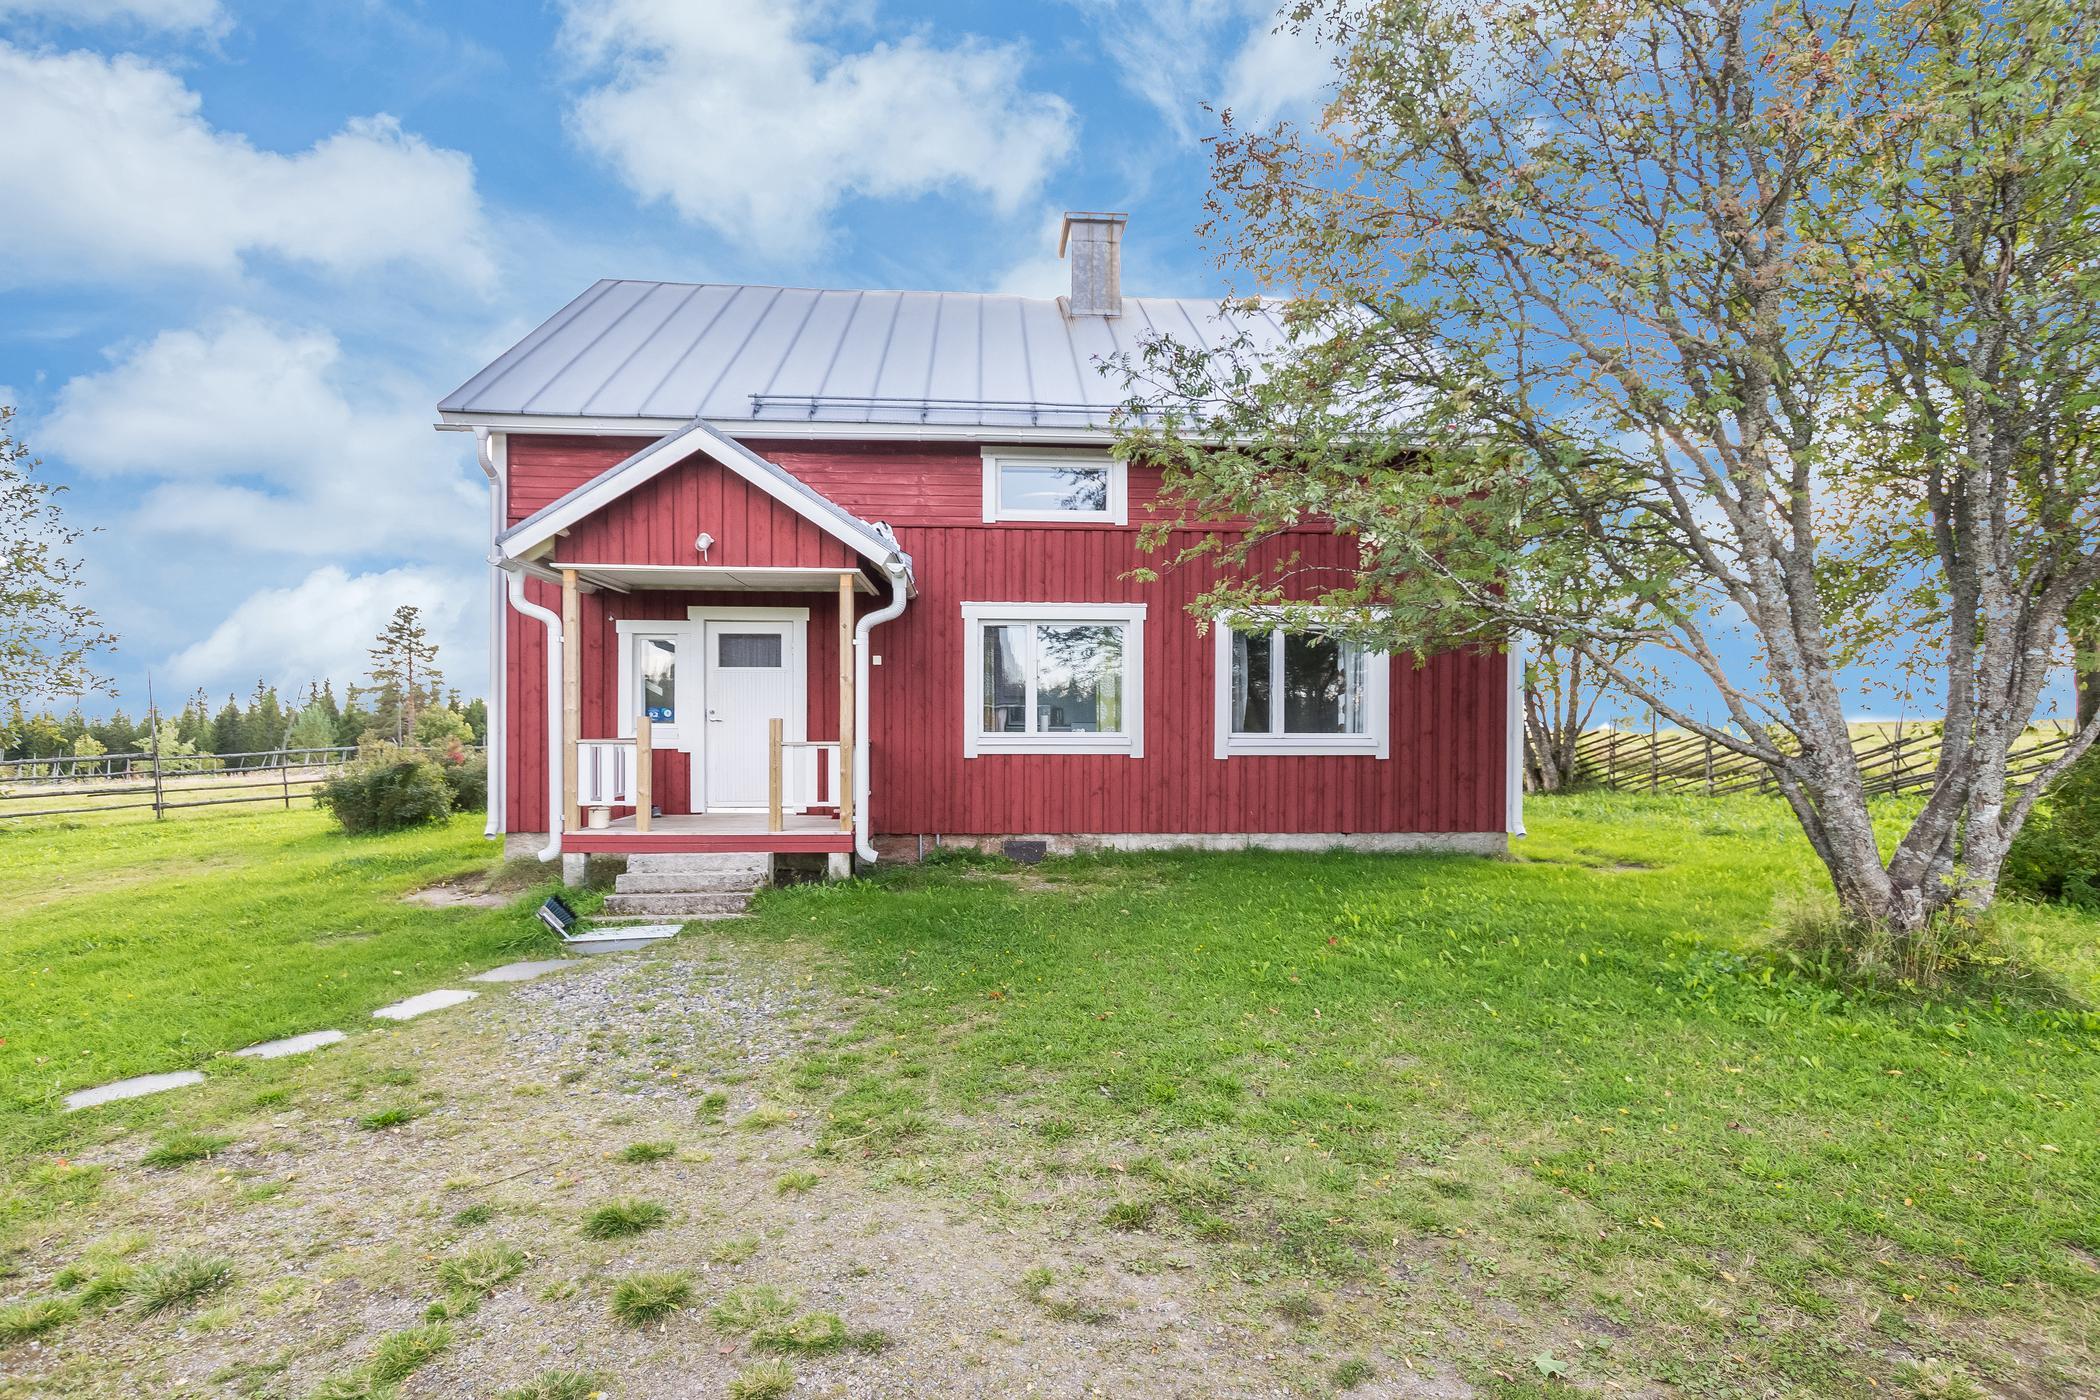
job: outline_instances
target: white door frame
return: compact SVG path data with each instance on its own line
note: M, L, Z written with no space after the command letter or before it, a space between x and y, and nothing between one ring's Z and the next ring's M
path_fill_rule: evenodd
M784 718L784 740L799 742L807 738L807 702L808 696L807 633L810 610L806 607L745 607L691 606L686 610L691 634L704 649L707 635L705 624L727 622L763 622L787 624L786 653L782 658L789 688L787 712ZM706 728L709 699L705 692L706 657L703 649L692 668L700 678L699 742L688 750L691 773L691 807L696 812L705 811L707 746L711 731ZM687 667L681 660L681 686ZM714 810L759 810L719 808Z
M671 636L678 642L677 685L679 720L670 734L661 726L655 733L688 755L690 772L689 806L694 813L705 811L707 723L706 664L706 622L769 622L789 625L782 667L789 673L789 702L783 738L795 742L807 738L807 634L810 609L806 607L756 607L688 606L686 619L620 619L614 624L620 647L617 674L619 717L615 732L624 739L634 737L635 712L634 639L639 636Z

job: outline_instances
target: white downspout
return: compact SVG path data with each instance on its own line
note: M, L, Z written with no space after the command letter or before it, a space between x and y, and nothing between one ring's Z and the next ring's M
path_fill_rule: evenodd
M485 702L486 712L487 814L484 837L495 839L502 832L507 774L507 747L504 720L507 673L505 646L504 578L499 568L492 564L490 578L489 683ZM490 485L490 536L491 546L505 524L505 490L503 474L495 462L490 431L484 427L475 429L476 458Z
M908 602L909 575L907 566L894 555L884 566L892 591L891 601L879 610L862 616L857 623L854 640L856 673L855 688L855 736L854 775L855 852L861 860L874 864L879 858L873 846L869 810L870 774L869 770L870 662L868 639L873 628L902 614Z
M1524 651L1522 638L1513 634L1505 653L1508 675L1506 741L1506 834L1521 837L1527 835L1523 817L1524 785L1524 685L1523 681Z
M541 623L546 630L548 715L547 722L549 793L548 797L549 843L536 854L540 861L552 861L561 854L563 827L563 759L564 755L562 699L564 670L561 618L551 610L529 601L525 596L523 571L514 565L498 565L507 576L509 604L523 615Z

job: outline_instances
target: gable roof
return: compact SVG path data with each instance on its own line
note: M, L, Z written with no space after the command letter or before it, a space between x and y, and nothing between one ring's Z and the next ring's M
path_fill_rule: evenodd
M1142 339L1162 333L1193 347L1212 348L1244 330L1261 343L1281 342L1282 323L1270 309L1226 318L1215 300L1125 297L1122 316L1066 315L1063 300L976 293L815 290L765 286L600 280L441 402L440 414L455 421L506 415L663 421L702 418L718 425L848 423L1100 429L1126 396L1120 376L1099 372L1102 359L1139 350Z
M896 562L909 574L911 563L886 527L863 521L805 484L789 472L729 438L702 420L695 419L683 429L655 441L497 535L494 547L501 558L522 561L565 530L681 462L700 453L773 497L880 568Z

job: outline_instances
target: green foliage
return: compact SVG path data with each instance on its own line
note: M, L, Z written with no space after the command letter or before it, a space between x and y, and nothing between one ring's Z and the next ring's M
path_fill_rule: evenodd
M232 1137L186 1132L163 1139L141 1158L144 1165L165 1169L181 1166L211 1157L233 1141Z
M1375 1376L1375 1368L1362 1357L1352 1357L1337 1365L1332 1377L1333 1388L1338 1392L1345 1392L1365 1383Z
M472 812L485 809L488 797L488 777L487 756L482 753L468 754L455 749L441 756L439 764L448 791L451 811Z
M405 754L384 746L354 760L343 773L324 784L316 794L316 804L332 814L346 833L359 835L394 831L445 820L453 811L452 788L441 765L424 756Z
M447 1312L454 1317L473 1310L480 1300L523 1271L528 1257L519 1249L500 1242L476 1246L440 1262L435 1274L438 1284L447 1294Z
M627 1325L639 1327L662 1319L689 1306L692 1300L691 1275L682 1272L634 1274L623 1279L616 1285L611 1302L612 1315Z
M636 1235L665 1224L671 1216L668 1208L658 1202L633 1198L626 1198L609 1203L590 1212L583 1221L582 1232L587 1238L603 1240Z
M795 1314L796 1301L794 1296L772 1285L744 1285L731 1290L710 1309L709 1319L717 1329L728 1335L745 1335L765 1326L784 1322Z
M643 1164L659 1162L675 1156L677 1151L676 1144L667 1140L632 1143L616 1154L616 1160L631 1164Z
M316 701L301 708L284 735L284 747L288 749L322 749L336 746L336 718L320 702Z
M79 1306L74 1300L60 1297L45 1297L31 1299L0 1307L0 1344L12 1344L41 1336L62 1326L78 1315Z
M408 1104L393 1104L360 1116L355 1120L358 1127L368 1131L374 1131L403 1126L420 1116L420 1111L416 1106Z
M800 1315L787 1322L759 1327L752 1335L753 1344L759 1348L799 1354L818 1354L838 1350L848 1345L851 1337L840 1317L835 1313L819 1312Z
M36 694L77 694L108 685L92 668L94 656L114 643L94 611L81 601L83 582L80 560L71 553L86 532L66 524L58 500L65 488L34 475L39 463L13 434L14 407L0 403L0 576L7 580L0 592L0 702L16 705Z
M395 1385L434 1359L451 1343L451 1330L443 1324L426 1324L397 1331L384 1338L375 1352L368 1368L369 1373L379 1385Z
M602 1373L556 1370L545 1373L527 1385L504 1393L502 1400L589 1400L605 1392L606 1382Z
M126 1291L138 1311L149 1315L189 1305L232 1284L236 1275L231 1261L223 1257L192 1253L183 1254L162 1263L140 1267L127 1278Z
M732 1378L727 1389L728 1400L774 1400L789 1393L795 1382L795 1372L785 1360L769 1359L757 1362L745 1368Z
M2037 807L2013 842L2006 864L2005 878L2008 888L2034 897L2059 901L2085 910L2100 911L2100 745L2096 745L2066 772Z
M409 741L417 747L441 749L472 744L474 740L473 730L466 718L451 708L440 705L426 708L418 712Z

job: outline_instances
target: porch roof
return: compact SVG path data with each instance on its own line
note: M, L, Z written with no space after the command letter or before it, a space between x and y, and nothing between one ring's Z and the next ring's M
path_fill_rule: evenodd
M833 592L843 570L817 567L786 567L776 568L644 565L553 560L532 568L544 567L554 577L573 569L581 585L610 592L714 590L718 591ZM878 590L864 574L853 572L857 593L873 594Z
M875 566L888 572L893 565L905 575L907 589L915 591L910 558L899 549L888 527L859 519L787 471L696 418L679 431L653 442L522 520L495 538L497 561L541 563L564 531L678 464L696 456L705 457L738 476L808 520Z

